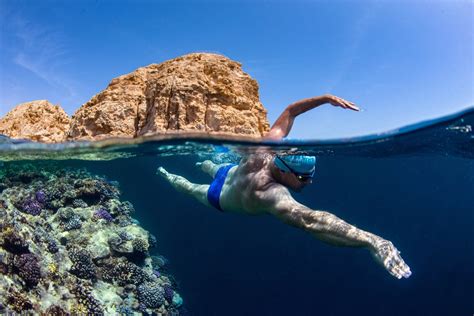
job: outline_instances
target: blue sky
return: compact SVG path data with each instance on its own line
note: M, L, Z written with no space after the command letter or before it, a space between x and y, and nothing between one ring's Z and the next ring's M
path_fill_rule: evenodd
M326 105L297 118L290 137L313 138L344 137L378 132L457 111L474 104L473 56L474 52L474 6L472 1L259 1L139 1L79 1L42 1L0 0L0 116L4 115L16 104L38 99L46 99L55 104L60 104L70 115L94 95L106 88L111 79L145 65L161 62L191 52L210 52L223 54L242 63L245 71L259 82L261 101L267 109L270 122L274 121L286 105L303 98L331 93L354 102L364 110L358 113Z

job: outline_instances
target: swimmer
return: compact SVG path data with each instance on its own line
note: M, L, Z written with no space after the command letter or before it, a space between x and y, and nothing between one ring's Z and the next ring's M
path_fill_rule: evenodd
M243 158L238 165L230 164L215 164L209 160L196 164L202 171L210 175L214 180L210 185L204 184L194 184L181 176L169 173L162 167L158 167L157 174L161 175L177 190L191 195L206 206L214 207L223 212L241 213L251 215L270 214L287 224L304 230L320 240L337 246L360 247L368 249L375 259L379 263L392 275L398 279L407 278L411 275L410 269L401 257L399 252L390 241L351 225L334 215L326 211L314 210L296 201L290 193L289 189L298 192L311 183L315 172L316 157L312 156L296 155L278 155L266 151L261 153L253 154ZM270 140L280 140L288 135L294 122L295 117L307 111L327 103L350 110L359 111L358 107L353 103L332 95L325 95L299 101L288 106L280 116L264 138Z

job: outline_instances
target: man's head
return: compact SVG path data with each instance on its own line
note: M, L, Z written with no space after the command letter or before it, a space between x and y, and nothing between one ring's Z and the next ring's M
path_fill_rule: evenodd
M277 170L277 177L279 182L295 191L300 191L306 185L311 183L315 172L316 157L303 155L285 155L283 156L275 155L273 159L274 165Z

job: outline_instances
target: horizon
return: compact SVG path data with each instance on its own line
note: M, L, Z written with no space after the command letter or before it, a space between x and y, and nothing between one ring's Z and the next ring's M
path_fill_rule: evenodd
M80 1L72 3L1 0L0 5L0 118L20 103L43 99L61 106L69 116L83 104L105 89L112 79L153 63L159 63L193 52L217 53L241 63L243 70L259 83L260 100L267 110L270 125L287 105L300 99L330 93L356 103L363 111L359 113L335 108L327 105L298 117L289 138L330 138L358 136L382 132L461 111L473 106L473 3L468 1L451 3L436 1L427 6L424 1L399 3L370 1L352 2L299 1L292 3L281 1L230 1L225 3L186 1L171 2L131 1Z

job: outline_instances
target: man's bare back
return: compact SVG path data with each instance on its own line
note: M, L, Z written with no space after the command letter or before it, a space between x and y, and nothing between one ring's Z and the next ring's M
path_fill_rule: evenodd
M223 211L251 215L269 214L275 216L285 223L306 231L321 240L339 246L360 247L367 248L378 262L384 266L395 278L407 278L411 275L411 271L400 256L400 252L395 248L391 242L371 233L367 232L347 223L331 213L324 211L313 210L298 202L293 198L288 188L294 191L300 191L307 185L311 183L312 176L302 176L290 166L291 159L285 162L285 157L280 157L272 153L264 151L260 153L250 155L242 159L237 167L226 164L217 165L208 160L196 165L215 179L211 185L193 184L183 177L168 173L162 166L157 171L178 190L190 194L207 206L213 206ZM266 139L280 139L288 135L296 116L322 104L327 103L354 110L359 109L352 103L333 96L323 96L303 100L290 105L280 116L267 135Z

